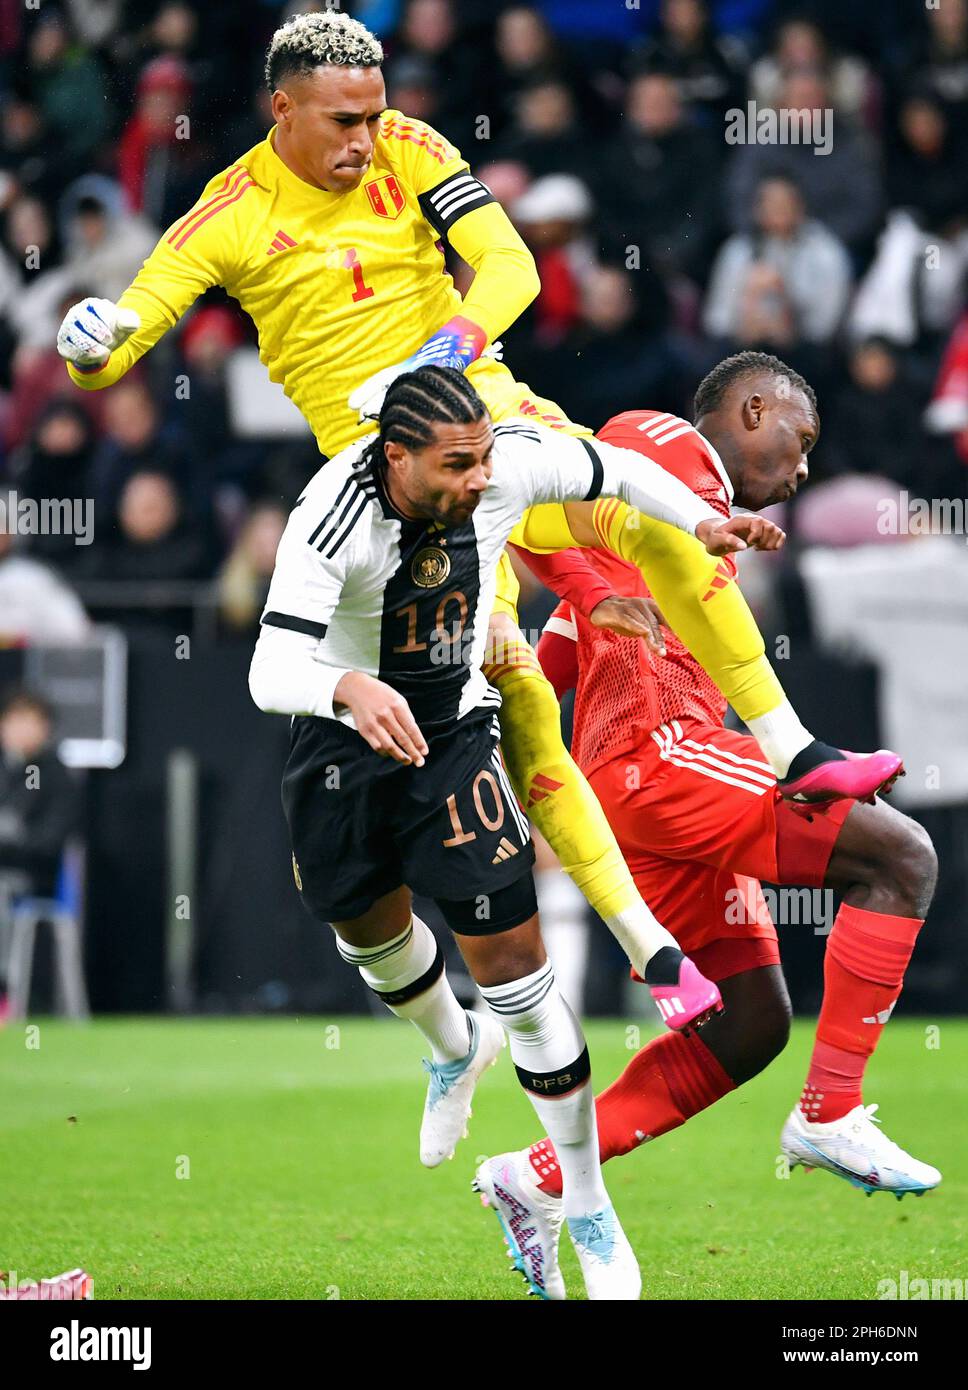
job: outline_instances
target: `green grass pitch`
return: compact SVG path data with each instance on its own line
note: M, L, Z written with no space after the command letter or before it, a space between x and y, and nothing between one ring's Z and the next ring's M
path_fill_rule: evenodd
M38 1279L80 1265L93 1274L98 1299L296 1298L301 1299L523 1299L523 1282L509 1273L496 1220L469 1190L477 1156L519 1146L536 1137L535 1119L505 1054L479 1087L470 1134L451 1163L427 1172L417 1160L417 1135L424 1088L418 1034L396 1021L307 1019L101 1020L84 1029L42 1019L36 1035L15 1024L0 1034L0 1138L3 1156L0 1268ZM941 1189L920 1199L865 1195L825 1172L777 1177L778 1131L800 1088L813 1028L801 1020L785 1053L764 1074L679 1130L606 1167L608 1186L642 1265L646 1298L872 1299L885 1278L968 1278L968 1196L965 1104L968 1087L968 1020L941 1020L936 1040L925 1020L893 1020L870 1067L867 1099L879 1101L887 1133L946 1174ZM590 1023L588 1033L598 1086L612 1080L628 1058L626 1022ZM570 1248L562 1263L574 1295L581 1284Z

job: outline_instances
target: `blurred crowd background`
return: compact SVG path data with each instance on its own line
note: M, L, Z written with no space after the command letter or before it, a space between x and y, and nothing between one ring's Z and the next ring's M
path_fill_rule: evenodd
M779 658L782 678L816 732L864 749L891 740L909 757L905 803L935 834L944 872L932 940L914 959L911 990L925 1007L960 1007L966 976L961 936L968 879L967 604L964 511L968 487L968 0L640 0L540 0L363 0L342 5L384 40L389 104L432 124L457 145L532 246L542 278L541 296L505 337L505 359L518 377L594 428L622 409L651 407L689 415L696 382L722 356L748 346L778 354L806 376L819 394L822 427L806 491L778 517L792 538L780 562L746 566L744 585ZM0 678L22 681L22 653L44 643L83 642L95 623L119 626L129 641L127 756L119 769L89 774L76 817L88 829L88 958L96 1007L165 1006L164 760L174 747L194 749L203 785L194 998L204 1007L268 1007L325 1002L330 965L269 858L285 850L273 799L258 830L251 826L253 801L275 796L285 734L246 706L244 675L285 515L319 458L309 434L243 422L232 374L255 347L254 326L221 291L211 291L123 381L103 393L76 390L53 347L64 309L87 294L118 298L164 229L190 207L209 178L264 137L272 122L261 70L271 32L289 15L326 5L122 0L0 0L0 496L94 499L93 543L61 535L0 537ZM750 104L828 112L830 146L730 142L730 115ZM947 527L883 526L885 500L900 518L909 498L948 499ZM807 1005L817 997L816 940L789 944L796 993ZM30 836L10 807L0 813L0 866ZM0 720L4 758L23 762L21 744L2 730L24 725L23 702ZM525 591L524 626L539 626L553 602L532 586ZM244 846L260 856L250 881L238 882ZM191 661L171 664L173 642L190 637ZM56 741L57 708L33 713ZM190 138L178 138L176 117L188 115ZM459 286L468 268L450 261Z

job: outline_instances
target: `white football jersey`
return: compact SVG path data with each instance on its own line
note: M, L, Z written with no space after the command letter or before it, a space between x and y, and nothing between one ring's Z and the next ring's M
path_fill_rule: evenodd
M693 532L698 521L719 517L680 482L641 455L587 438L558 434L517 418L495 424L491 481L468 520L445 528L427 520L410 520L399 513L389 499L380 470L369 467L362 457L372 436L348 447L318 470L293 509L279 547L262 624L317 638L315 661L328 670L332 687L346 671L364 672L384 681L405 697L419 727L431 731L482 705L500 705L500 697L481 673L489 616L494 603L498 560L515 525L528 507L539 503L591 500L602 494L622 496L643 511ZM353 727L348 710L334 716Z

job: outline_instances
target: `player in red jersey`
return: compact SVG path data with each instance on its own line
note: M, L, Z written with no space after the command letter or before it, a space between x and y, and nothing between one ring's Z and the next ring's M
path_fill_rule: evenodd
M783 798L755 740L724 728L725 700L673 632L659 629L639 570L602 547L528 559L536 573L564 599L547 625L537 653L559 696L576 687L572 752L604 807L638 888L704 975L718 983L727 1009L698 1033L668 1035L651 1040L596 1102L603 1162L667 1132L757 1074L781 1051L788 1039L790 1011L775 931L759 881L832 888L844 896L826 945L824 998L806 1085L780 1139L790 1164L824 1167L867 1191L924 1192L941 1181L938 1171L908 1156L876 1129L860 1092L864 1069L900 992L907 963L932 897L937 862L923 828L882 802L794 806ZM808 473L805 447L793 474L778 466L777 438L811 416L810 446L819 430L815 399L804 381L772 356L745 352L720 364L698 387L694 426L666 413L633 410L610 419L598 437L655 459L727 517L733 505L756 511L793 495ZM559 1181L553 1146L543 1140L525 1154L503 1155L480 1166L476 1182L486 1199L528 1236L508 1241L520 1268L547 1298L564 1296L555 1256ZM603 541L613 503L605 500L585 509L585 526ZM727 559L718 576L724 584L735 578L735 564Z

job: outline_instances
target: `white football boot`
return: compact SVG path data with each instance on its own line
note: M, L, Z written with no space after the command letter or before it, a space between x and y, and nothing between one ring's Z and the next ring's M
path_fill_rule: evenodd
M885 1136L874 1117L877 1104L858 1105L840 1119L821 1123L807 1120L797 1105L787 1120L781 1134L781 1150L792 1167L801 1164L805 1169L822 1168L839 1176L870 1195L877 1191L893 1192L899 1200L908 1192L919 1196L940 1184L941 1174L937 1169L914 1158Z
M568 1218L567 1225L582 1271L589 1301L637 1301L641 1298L642 1282L637 1260L611 1204L597 1212L580 1218Z
M563 1205L560 1198L543 1193L537 1184L527 1150L499 1155L484 1161L478 1169L472 1184L473 1191L480 1192L482 1205L493 1210L499 1221L513 1268L522 1274L532 1295L548 1300L564 1300L565 1286L558 1264L558 1249L563 1217Z
M423 1066L430 1076L420 1135L420 1162L427 1167L436 1167L446 1159L452 1159L458 1141L467 1135L467 1123L472 1113L471 1103L476 1083L486 1069L495 1064L506 1041L505 1030L489 1015L479 1015L468 1012L471 1034L471 1045L466 1057L443 1063L437 1063L424 1059Z

